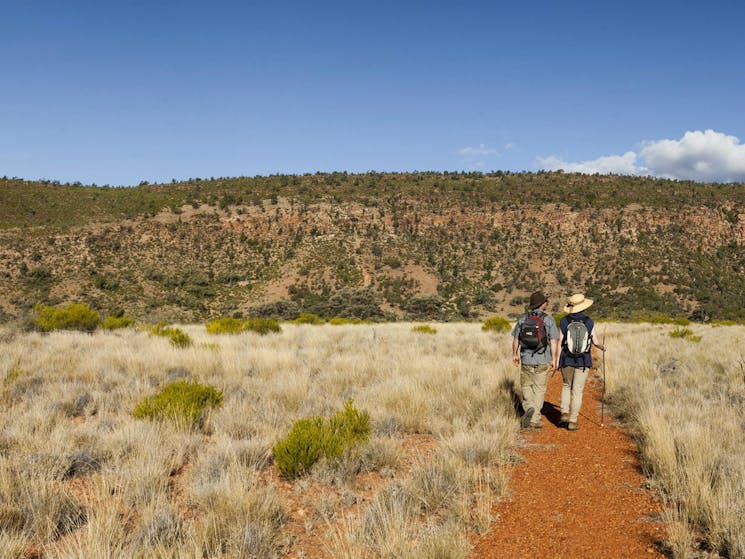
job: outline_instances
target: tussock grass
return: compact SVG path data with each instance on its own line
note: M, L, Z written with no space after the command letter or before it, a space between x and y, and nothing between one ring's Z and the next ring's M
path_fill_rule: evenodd
M692 542L703 536L707 544L724 556L745 557L745 433L742 413L745 402L745 355L741 349L745 329L736 326L724 329L690 325L682 338L700 338L701 343L687 344L670 337L665 327L652 327L638 333L633 326L609 324L607 378L609 399L630 423L641 448L645 470L651 477L651 481L667 502L666 514L669 521L671 554L676 557L685 557Z
M509 337L480 331L480 325L439 323L437 336L423 336L411 331L412 324L337 324L333 328L287 323L277 335L265 336L250 330L234 336L212 336L203 325L178 325L193 344L179 348L145 329L98 330L92 335L68 331L42 333L0 330L0 418L5 426L0 436L0 492L10 496L0 508L0 529L8 550L35 541L49 557L147 557L244 556L275 557L300 553L302 545L288 530L296 510L286 506L287 499L310 499L306 530L340 556L463 557L468 551L467 533L485 528L491 504L505 490L501 465L510 459L509 449L517 433L510 388ZM321 459L304 478L289 485L273 481L277 476L272 447L301 417L332 417L351 398L358 409L369 413L369 440L331 460ZM139 421L131 415L139 403L173 382L200 383L223 393L223 405L212 409L201 430L185 430L170 422ZM379 488L359 480L375 472ZM412 443L423 438L430 442L424 451ZM414 464L418 452L426 452L427 460Z

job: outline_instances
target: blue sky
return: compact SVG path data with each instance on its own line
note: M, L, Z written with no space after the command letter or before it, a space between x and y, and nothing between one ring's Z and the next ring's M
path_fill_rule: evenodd
M0 175L101 184L123 185L199 177L330 171L497 170L536 170L542 168L644 174L701 180L745 180L745 44L742 39L745 4L735 1L519 2L307 2L43 1L26 0L0 4Z

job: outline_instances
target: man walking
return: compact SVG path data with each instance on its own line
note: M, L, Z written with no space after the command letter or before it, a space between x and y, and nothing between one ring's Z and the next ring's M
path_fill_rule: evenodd
M555 369L555 361L559 353L559 332L553 317L545 312L548 305L548 299L541 291L531 294L529 302L529 312L520 316L512 334L513 365L520 365L521 404L523 409L523 415L520 422L521 428L542 429L541 412L545 396L548 372Z
M591 349L592 345L604 352L605 346L594 341L593 336L594 321L583 312L593 304L593 300L587 298L582 294L573 294L563 310L568 313L560 322L562 352L555 365L561 369L563 380L561 398L561 423L567 426L567 430L574 431L579 430L578 419L582 402L584 387L592 364Z

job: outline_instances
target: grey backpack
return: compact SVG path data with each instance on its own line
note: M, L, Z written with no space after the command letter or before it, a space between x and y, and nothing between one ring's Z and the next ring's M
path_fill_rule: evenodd
M591 342L591 336L587 328L586 322L587 318L582 320L570 320L564 340L564 347L567 354L573 357L580 357L590 350Z

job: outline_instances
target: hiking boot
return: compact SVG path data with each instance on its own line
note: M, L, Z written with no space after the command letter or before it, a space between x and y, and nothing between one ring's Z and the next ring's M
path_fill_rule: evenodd
M560 419L560 424L565 425L569 422L569 413L562 413Z
M536 423L531 423L530 426L531 429L535 429L538 430L543 428L543 426L542 422L538 422Z
M534 408L529 408L524 414L521 418L520 423L520 427L524 429L528 428L530 426L532 418L535 412Z
M571 431L575 431L579 429L579 425L575 422L569 422L567 425L567 429Z

